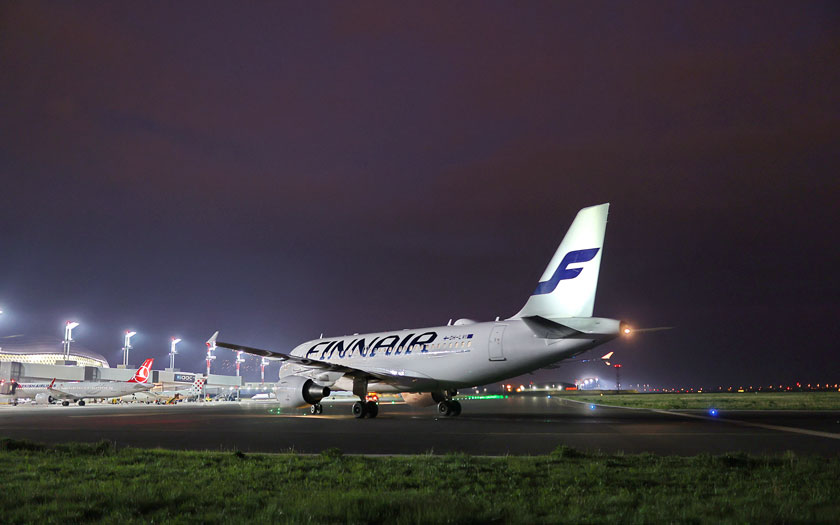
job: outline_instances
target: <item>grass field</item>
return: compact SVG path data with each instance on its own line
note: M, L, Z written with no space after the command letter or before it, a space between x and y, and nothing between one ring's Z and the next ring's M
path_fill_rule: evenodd
M461 455L378 458L345 456L335 449L315 456L115 449L109 444L48 446L0 439L0 505L5 523L73 523L95 521L122 523L199 523L203 522L256 523L518 523L569 522L582 523L677 522L836 522L840 513L840 458L799 457L791 454L774 457L754 457L738 454L720 456L664 457L649 455L590 455L563 447L548 456L490 458Z
M657 409L706 409L733 410L737 409L752 410L840 410L840 392L798 392L772 393L768 392L754 393L698 393L688 394L662 393L592 394L578 392L557 394L581 402L618 406Z

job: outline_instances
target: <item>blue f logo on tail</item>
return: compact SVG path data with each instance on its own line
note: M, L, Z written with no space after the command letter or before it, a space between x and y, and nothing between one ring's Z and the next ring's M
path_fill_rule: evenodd
M568 265L576 263L583 263L592 260L596 255L600 248L593 248L568 252L564 257L551 278L546 281L540 281L533 295L549 294L554 291L561 280L573 279L581 273L582 268L577 268L567 269Z

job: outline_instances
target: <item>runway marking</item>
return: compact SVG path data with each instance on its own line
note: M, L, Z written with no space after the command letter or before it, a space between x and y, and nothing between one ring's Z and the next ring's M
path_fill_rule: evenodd
M743 426L747 426L785 432L796 433L831 439L840 439L840 434L813 430L800 428L751 422L733 419L716 417L665 410L657 409L651 409L636 407L629 407L606 405L602 405L595 403L588 403L581 401L573 400L566 398L557 398L563 401L586 405L593 405L608 408L616 408L632 410L640 410L710 421L720 421Z
M655 412L711 421L721 421L738 425L754 427L785 432L795 433L831 439L840 439L840 434L813 430L794 427L751 422L726 418L717 418L708 416L663 410L652 410Z

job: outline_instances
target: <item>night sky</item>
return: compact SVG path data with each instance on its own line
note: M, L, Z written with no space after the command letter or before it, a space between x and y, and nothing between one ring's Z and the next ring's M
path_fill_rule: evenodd
M600 347L590 357L612 350L624 366L622 382L685 387L838 381L840 176L840 4L836 2L480 2L218 2L5 2L0 5L0 294L0 335L61 335L65 320L79 320L76 341L118 363L124 330L137 329L132 362L149 356L165 361L170 336L183 337L176 367L203 371L204 341L218 328L224 340L282 351L322 333L332 335L444 324L451 318L491 319L513 315L524 304L579 207L612 202L594 315L628 320L638 327L677 327ZM563 380L604 373L603 366L573 365L522 379ZM219 370L232 370L229 352L219 350ZM257 377L254 357L247 377Z

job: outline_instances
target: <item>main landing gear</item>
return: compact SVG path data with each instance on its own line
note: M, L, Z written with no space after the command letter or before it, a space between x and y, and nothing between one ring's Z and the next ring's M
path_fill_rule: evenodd
M445 400L438 403L437 407L438 415L446 417L452 417L460 415L461 411L461 405L458 401L454 400Z
M373 401L356 401L352 407L352 412L355 417L360 419L365 417L374 418L378 415L378 404Z
M434 401L438 403L437 408L438 415L444 417L454 417L461 414L461 403L453 399L457 394L457 390L451 389L446 391L431 392L431 396Z
M318 415L322 413L323 411L323 407L320 403L316 403L310 406L310 414L314 415Z

